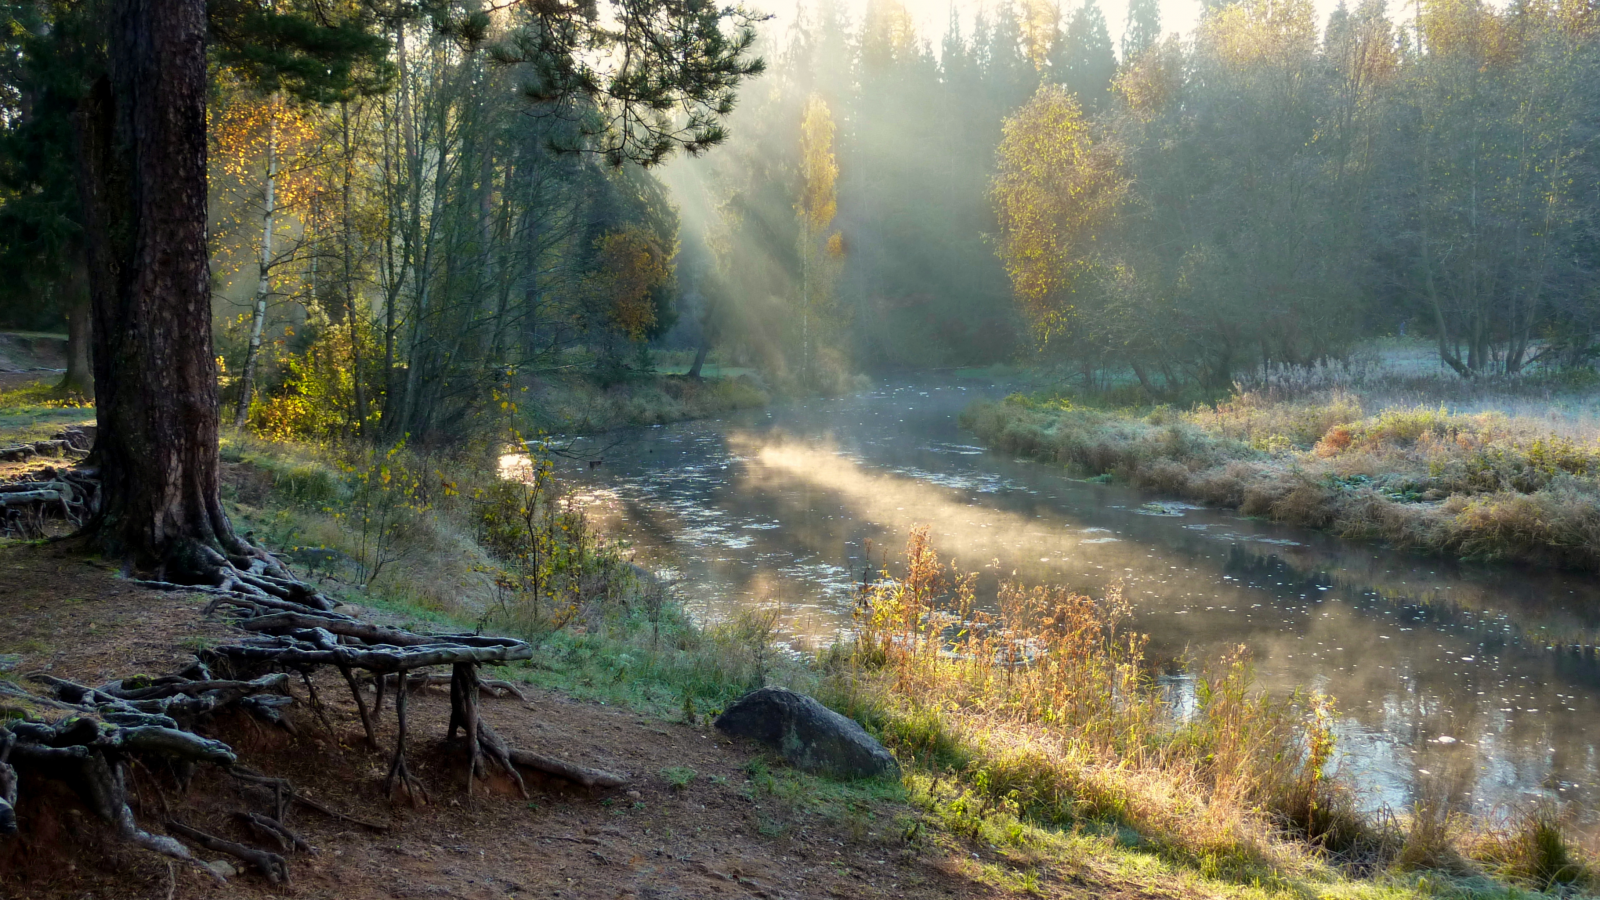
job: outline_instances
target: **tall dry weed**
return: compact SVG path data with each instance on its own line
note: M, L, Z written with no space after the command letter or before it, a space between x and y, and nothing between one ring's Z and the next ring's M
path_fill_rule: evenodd
M889 741L914 757L955 764L981 809L1002 805L1058 825L1090 817L1118 822L1181 857L1231 858L1238 866L1290 864L1280 838L1288 833L1347 850L1363 841L1363 825L1348 795L1327 772L1333 746L1330 705L1321 697L1270 698L1257 689L1248 655L1242 648L1201 667L1193 681L1192 714L1181 718L1146 656L1147 638L1131 628L1132 608L1117 590L1098 600L1058 587L1003 582L986 610L974 597L974 578L942 564L921 527L907 541L904 573L864 587L859 598L852 684L877 684L884 690L876 720ZM952 740L967 751L950 752Z
M1469 854L1501 875L1530 885L1539 890L1586 886L1592 888L1596 883L1596 873L1574 846L1569 836L1570 810L1564 811L1552 802L1545 801L1516 812L1499 828L1480 831L1468 836Z

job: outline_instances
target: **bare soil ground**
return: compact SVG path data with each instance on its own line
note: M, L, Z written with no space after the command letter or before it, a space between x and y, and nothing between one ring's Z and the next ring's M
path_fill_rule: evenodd
M62 786L25 775L18 814L23 833L0 841L0 898L171 898L287 896L313 898L639 898L761 897L780 898L975 898L1003 894L973 879L980 847L953 850L905 841L911 809L874 801L832 809L762 791L747 769L759 748L734 743L708 726L666 722L530 689L529 700L484 700L484 713L510 744L632 776L627 789L593 791L525 772L531 796L525 801L506 778L481 783L469 799L459 749L443 741L449 710L446 689L427 689L412 695L410 760L432 795L426 806L386 798L383 785L394 737L392 700L380 722L380 751L368 750L354 705L342 683L317 681L327 721L314 716L303 685L296 686L295 735L232 712L201 730L234 746L243 766L291 780L297 790L335 810L389 827L381 834L296 806L287 820L318 852L290 856L293 884L276 888L251 871L220 887L198 871L122 844ZM204 597L144 590L61 544L0 548L0 649L14 674L42 669L89 684L133 673L158 674L178 668L198 647L228 639L230 625L201 615ZM271 811L270 793L213 769L202 769L184 791L173 773L134 767L135 814L150 828L174 818L224 837L261 845L239 818L241 810ZM1128 895L1128 886L1095 886L1089 872L1045 872L1042 887L1080 896ZM677 788L660 772L670 767L693 769L693 780Z
M48 378L64 370L66 365L66 343L64 337L29 333L0 332L0 390L12 389L43 377Z

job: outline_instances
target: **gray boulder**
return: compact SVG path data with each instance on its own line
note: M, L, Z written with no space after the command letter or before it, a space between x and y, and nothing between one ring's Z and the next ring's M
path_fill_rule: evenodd
M768 687L751 692L730 706L714 723L725 734L753 739L779 752L793 765L805 771L822 772L838 777L857 778L887 775L899 776L898 764L887 749L854 721L827 708L811 697L786 689Z

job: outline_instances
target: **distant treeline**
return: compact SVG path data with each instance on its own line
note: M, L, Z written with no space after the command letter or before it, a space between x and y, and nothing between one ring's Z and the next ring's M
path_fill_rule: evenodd
M1584 2L1517 2L1502 11L1470 0L1424 0L1415 16L1399 22L1376 0L1318 22L1310 0L1210 3L1192 37L1162 37L1153 4L1134 3L1119 60L1094 0L1065 14L1045 3L988 6L967 36L955 16L936 53L895 0L873 0L858 24L827 2L805 14L734 122L739 139L709 167L728 227L720 243L727 294L778 313L802 274L800 130L808 103L825 102L836 124L838 275L831 311L835 341L860 366L966 363L1036 351L1094 372L1132 372L1156 393L1183 384L1229 385L1237 373L1269 363L1301 363L1342 354L1360 337L1401 332L1437 337L1441 360L1463 374L1518 373L1532 364L1586 364L1595 352L1600 303L1595 213L1600 193L1593 149L1600 118L1600 12ZM768 315L750 325L771 330L783 317Z

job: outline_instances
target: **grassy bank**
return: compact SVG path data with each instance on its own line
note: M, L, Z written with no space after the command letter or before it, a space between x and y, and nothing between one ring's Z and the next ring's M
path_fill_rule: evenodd
M1437 376L1354 376L1346 369L1287 372L1243 386L1226 400L1182 410L1164 406L1108 406L1105 397L1042 392L972 406L961 421L991 447L1064 466L1083 476L1113 478L1133 485L1292 524L1326 529L1345 537L1385 541L1400 547L1467 558L1512 560L1585 569L1600 569L1600 419L1585 401L1593 379L1572 377L1465 383Z
M975 598L973 576L940 565L922 530L910 537L903 570L862 593L858 638L823 658L831 672L823 693L833 705L872 725L910 766L909 786L944 829L998 843L1043 843L1094 835L1103 845L1131 848L1218 884L1300 896L1410 894L1494 895L1517 887L1581 891L1595 887L1593 861L1569 846L1555 808L1530 807L1497 822L1471 821L1427 797L1407 811L1364 812L1355 801L1357 786L1332 768L1334 709L1317 693L1274 699L1259 691L1245 650L1195 662L1194 708L1178 719L1144 652L1145 638L1127 628L1131 608L1117 595L1095 600L1056 587L1003 584L994 598Z
M91 425L95 423L94 409L76 398L63 396L54 386L58 378L23 383L9 389L0 386L0 445L27 443L49 439L67 425Z
M1516 897L1535 890L1579 891L1592 887L1592 866L1567 842L1555 811L1535 808L1495 826L1468 822L1433 801L1384 818L1362 816L1350 799L1354 789L1324 765L1332 753L1327 702L1316 696L1270 699L1254 690L1249 661L1241 655L1199 661L1195 714L1175 720L1117 597L1093 600L1050 588L1006 586L996 598L975 598L970 578L941 565L919 536L900 565L859 597L857 638L812 659L781 654L772 645L774 619L756 610L710 626L691 621L677 600L594 531L538 458L508 481L491 452L429 457L405 449L295 445L233 436L223 446L225 499L237 526L274 548L329 593L402 623L435 622L523 636L536 645L534 659L497 673L584 699L669 719L704 722L745 691L763 684L781 684L814 694L867 726L894 750L904 769L900 782L843 784L758 761L747 771L749 793L861 829L894 830L909 855L931 858L1003 896L1067 896L1109 892L1134 896L1281 898Z
M759 615L743 616L713 628L696 628L659 584L624 558L614 544L597 535L554 478L548 460L532 459L505 480L498 460L487 456L423 457L407 450L328 449L234 437L224 442L224 498L238 528L250 530L332 595L410 615L432 616L527 638L542 646L540 665L521 674L528 680L565 689L577 697L639 706L680 716L685 708L713 709L757 685L786 660L771 648L773 620Z
M1016 897L1067 893L1078 878L1138 893L1238 897L1508 897L1539 888L1579 889L1591 878L1546 810L1490 830L1429 804L1380 822L1357 813L1348 786L1323 766L1332 751L1327 703L1315 695L1272 701L1253 690L1249 661L1239 654L1204 663L1196 715L1174 721L1118 599L1095 601L1057 590L1007 586L993 604L978 604L967 578L941 565L921 538L912 541L904 566L860 596L858 639L809 660L781 654L772 648L773 618L754 611L706 628L691 621L672 597L594 534L537 460L513 484L467 459L444 460L244 442L226 447L232 513L297 561L329 591L405 620L436 620L518 634L538 646L534 661L500 673L573 696L673 719L703 722L751 687L776 683L806 691L862 722L897 753L905 774L898 784L843 785L774 766L751 772L752 790L801 806L824 804L838 816L867 815L881 803L909 803L917 814L898 823L909 852L944 854L966 875ZM388 522L380 535L358 521Z
M598 432L626 426L655 425L727 414L737 410L765 406L771 398L750 374L713 374L697 379L682 375L638 372L609 383L585 376L539 379L530 390L535 402L522 404L528 412L529 434L541 431L552 433Z

